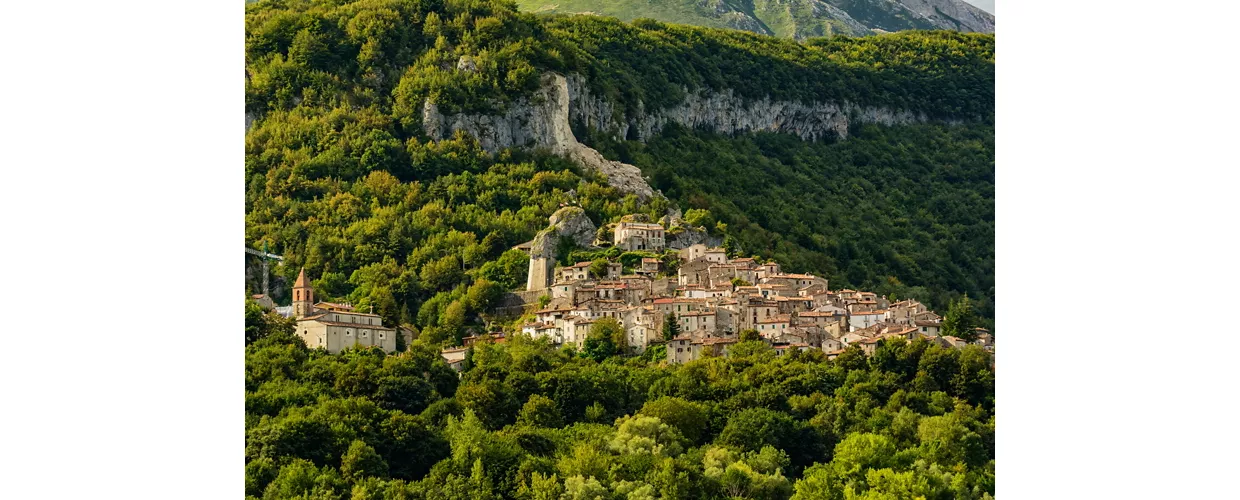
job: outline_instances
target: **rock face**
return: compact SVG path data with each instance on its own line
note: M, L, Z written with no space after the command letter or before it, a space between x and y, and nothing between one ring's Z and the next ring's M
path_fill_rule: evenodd
M927 116L902 110L855 105L850 103L778 101L769 99L747 100L737 96L730 90L718 93L704 91L688 95L680 105L647 113L639 103L635 116L624 116L612 102L591 93L583 78L577 75L564 76L550 73L543 77L543 84L533 97L519 100L508 107L503 115L462 114L442 115L435 104L428 101L423 106L423 128L426 135L435 140L446 139L459 130L476 137L483 149L493 152L512 147L545 147L605 176L612 186L646 200L655 193L635 166L607 159L595 150L578 142L570 127L570 121L605 132L618 139L650 140L670 122L690 128L703 128L726 134L762 131L790 133L808 141L832 136L846 139L850 123L874 123L893 125L928 121Z
M591 94L583 78L575 75L567 79L570 96L570 114L574 121L609 133L619 139L631 138L644 142L655 136L670 122L689 128L703 128L725 134L764 131L791 133L807 141L833 136L846 139L851 122L893 125L928 121L925 115L884 108L858 106L850 103L777 101L766 98L758 100L747 100L734 94L731 90L717 93L706 91L690 94L678 106L647 113L641 105L636 116L628 117L622 121L615 118L620 115L612 103Z
M988 33L995 33L995 16L979 8L959 0L898 0L898 3L942 29Z
M565 207L558 210L549 218L550 226L538 233L533 240L530 252L530 265L527 277L527 291L542 290L551 285L554 278L554 264L558 258L557 247L561 237L569 237L581 248L591 248L597 232L597 228L580 207Z
M700 243L712 248L722 246L722 239L718 237L709 235L706 231L700 228L690 227L681 227L682 230L674 233L668 232L666 240L666 247L673 249L682 249Z
M567 81L562 75L548 74L543 77L543 84L533 98L520 100L509 107L503 116L467 114L442 115L435 104L428 101L423 106L423 129L429 137L440 141L460 129L478 138L481 148L492 152L511 147L547 147L555 153L572 159L587 169L598 172L607 178L610 185L626 193L632 193L643 199L652 197L654 192L635 166L607 159L595 150L578 142L569 127L570 95Z
M591 247L597 231L597 228L580 207L565 207L556 211L549 219L551 226L549 230L555 231L558 235L572 238L577 245L583 248Z

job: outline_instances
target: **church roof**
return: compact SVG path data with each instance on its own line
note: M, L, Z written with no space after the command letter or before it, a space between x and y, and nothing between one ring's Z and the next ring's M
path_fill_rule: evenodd
M310 286L307 278L306 277L304 267L301 269L294 285L294 288L307 288Z

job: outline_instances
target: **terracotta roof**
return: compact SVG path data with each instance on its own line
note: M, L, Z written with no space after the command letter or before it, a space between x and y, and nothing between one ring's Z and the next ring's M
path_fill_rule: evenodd
M700 343L704 345L725 344L736 343L738 340L734 338L720 338L715 337L703 339Z
M306 288L310 286L306 277L304 267L302 267L294 285L294 288Z
M570 267L573 267L571 268L589 267L592 263L593 262L586 261L584 262L579 262Z
M655 258L643 258L641 263L645 263L650 262L655 263L659 262L659 259Z
M878 310L874 311L861 311L850 313L856 315L882 315L886 313L886 310Z
M453 348L445 348L441 350L441 354L450 353L454 353L468 350L470 347L457 347Z

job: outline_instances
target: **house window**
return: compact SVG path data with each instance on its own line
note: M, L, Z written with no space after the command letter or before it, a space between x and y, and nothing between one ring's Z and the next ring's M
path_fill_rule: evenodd
M369 332L365 330L364 330L362 331L361 332L361 338L368 338L368 334Z
M346 330L345 334L347 335L345 336L352 336L353 333L352 330Z

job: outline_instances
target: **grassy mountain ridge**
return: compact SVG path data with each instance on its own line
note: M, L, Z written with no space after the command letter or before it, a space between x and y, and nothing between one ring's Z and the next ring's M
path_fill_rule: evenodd
M877 31L948 29L963 31L993 32L994 16L960 0L670 0L662 1L640 0L517 0L522 11L544 14L585 14L616 17L624 21L646 18L672 23L744 30L761 34L800 39L838 34L856 36L870 35ZM947 12L956 13L961 19L950 16Z

